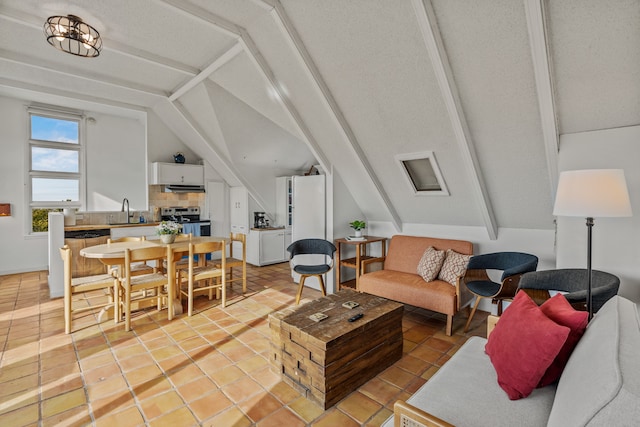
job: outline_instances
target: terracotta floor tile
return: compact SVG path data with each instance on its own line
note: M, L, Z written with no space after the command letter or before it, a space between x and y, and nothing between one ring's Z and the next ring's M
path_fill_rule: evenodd
M379 410L383 407L383 405L366 396L362 393L357 391L351 394L337 404L338 409L355 419L361 424L370 418Z
M392 401L395 401L397 396L402 389L379 378L373 378L362 386L362 387L358 390L366 396L379 403L385 405Z
M82 377L78 374L72 374L55 381L46 384L41 387L41 394L43 399L47 399L55 396L56 395L65 393L72 390L79 389L83 388L83 384Z
M302 419L309 423L314 420L321 416L324 412L323 408L304 397L299 397L287 405L288 407L298 415Z
M311 426L318 427L334 427L338 426L343 427L359 427L360 423L357 422L342 412L336 409L326 411L326 414L321 417L316 421L310 424Z
M152 427L163 427L167 426L176 427L185 427L194 426L198 425L197 421L191 411L187 407L183 407L159 417L148 424Z
M257 427L279 427L283 426L292 427L303 427L307 424L288 408L283 408L267 416L256 424Z
M0 414L8 413L20 408L28 406L41 401L41 398L38 392L38 388L34 388L29 390L25 390L9 395L3 397L0 401Z
M231 408L218 415L217 415L212 418L205 421L202 425L205 427L217 427L221 426L238 427L248 427L252 425L251 420L240 410L236 407L231 407Z
M257 422L278 409L284 405L269 393L264 391L257 394L252 397L241 402L237 405L252 421Z
M140 384L146 383L159 378L163 378L164 376L163 372L155 365L147 365L147 366L130 371L125 373L124 376L128 382L130 386L134 387Z
M382 425L389 417L393 415L393 411L386 408L383 408L375 414L371 419L364 424L365 427L378 427Z
M152 420L162 415L172 411L180 407L184 406L184 402L180 396L174 391L171 391L154 396L142 401L140 405L143 413L147 420Z
M291 402L300 397L300 393L284 382L281 381L269 389L268 391L284 404L287 404Z
M235 381L239 379L244 376L244 373L238 368L234 366L229 366L224 368L208 374L210 378L214 380L219 387L223 387L225 385Z
M109 414L96 420L95 424L98 427L111 427L115 426L122 427L131 427L144 425L144 420L140 411L137 407L131 407L119 412Z
M167 391L172 389L172 385L166 378L162 377L158 377L150 380L146 382L136 385L132 387L132 391L139 400L143 400L156 395Z
M226 410L234 405L232 401L225 396L221 391L216 391L198 399L190 402L189 406L199 420L203 421L211 418Z
M173 385L177 387L184 384L188 383L200 378L204 377L204 373L200 370L198 366L194 364L189 364L189 365L182 367L177 368L169 371L165 371L166 376L169 378Z
M39 418L40 420L39 409L38 404L33 404L28 406L20 408L5 414L0 415L0 424L8 426L12 425L19 426L29 425L32 424L37 425Z
M28 376L22 377L12 380L0 384L0 397L7 396L21 391L33 389L37 389L39 380L38 374L34 374Z
M42 421L42 427L76 426L84 426L93 424L89 413L89 409L87 405L83 405L68 410L44 419Z
M395 366L392 366L377 376L382 379L402 389L408 385L415 377L415 376Z
M229 397L234 403L237 403L248 398L261 391L262 389L259 384L249 377L243 375L239 380L226 385L223 387L221 389L225 395Z
M91 400L102 398L121 391L127 389L128 387L123 377L119 376L113 376L103 381L87 386L87 390L90 401Z
M119 412L136 405L136 402L132 393L127 389L104 398L96 399L91 399L90 406L93 414L96 419L108 416L113 413Z
M182 397L186 402L191 402L200 398L208 394L218 391L217 385L206 376L203 376L198 378L191 382L183 384L177 388L178 391Z
M64 393L43 401L42 406L42 415L44 419L75 407L86 404L86 398L84 389L77 389L70 392Z
M86 384L92 384L101 381L103 381L112 376L117 375L121 375L121 371L120 366L116 363L111 363L94 369L83 372L84 380Z

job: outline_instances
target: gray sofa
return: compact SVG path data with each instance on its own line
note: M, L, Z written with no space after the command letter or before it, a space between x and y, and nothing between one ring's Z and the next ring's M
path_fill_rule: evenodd
M623 297L614 296L602 307L589 324L585 333L572 354L558 383L534 390L527 398L511 401L497 383L495 370L484 350L486 338L471 337L450 360L425 384L405 402L396 402L394 415L398 426L410 425L425 426L555 426L560 427L583 426L640 426L640 328L638 306ZM395 425L393 416L382 425L388 427ZM432 424L428 423L429 417L435 417Z

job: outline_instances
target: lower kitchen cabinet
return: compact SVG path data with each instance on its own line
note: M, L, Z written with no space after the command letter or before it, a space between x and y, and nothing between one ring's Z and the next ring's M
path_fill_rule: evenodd
M72 252L72 277L83 277L93 275L102 274L106 272L105 264L98 259L87 258L80 255L80 250L83 248L107 243L108 236L97 237L78 239L65 239L65 244L68 245Z
M253 265L260 266L284 262L288 260L288 256L285 248L290 244L291 238L291 231L284 229L252 229L249 233L247 245L247 262Z

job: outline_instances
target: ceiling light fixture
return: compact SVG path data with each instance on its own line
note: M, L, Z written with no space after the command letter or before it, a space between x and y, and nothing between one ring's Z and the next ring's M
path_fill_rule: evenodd
M95 57L99 56L102 45L102 40L97 30L91 26L83 22L81 18L73 15L65 16L52 16L47 19L44 26L44 30L48 43L60 50L77 56L88 57Z

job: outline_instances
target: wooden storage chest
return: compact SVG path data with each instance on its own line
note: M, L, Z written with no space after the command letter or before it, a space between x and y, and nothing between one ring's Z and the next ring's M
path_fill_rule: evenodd
M346 289L316 300L299 307L272 314L269 319L272 338L272 356L271 361L286 382L308 398L327 409L401 358L403 345L402 334L402 323L403 305L380 297ZM327 318L319 322L312 321L308 316L319 312L326 314ZM355 301L360 305L352 309L345 308L341 305L347 301ZM354 322L347 320L358 312L364 316Z

